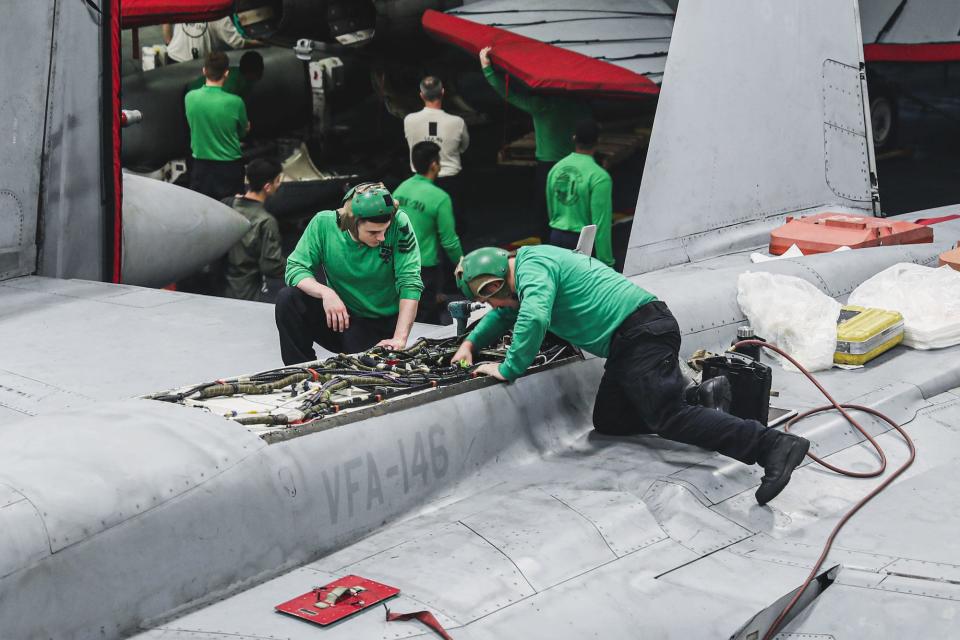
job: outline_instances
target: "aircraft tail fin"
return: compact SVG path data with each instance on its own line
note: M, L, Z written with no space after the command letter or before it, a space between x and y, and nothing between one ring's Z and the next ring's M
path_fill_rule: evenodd
M857 0L790 0L785 2L684 0L678 11L623 273L630 275L764 245L770 230L789 214L832 210L875 215L879 200L868 105Z

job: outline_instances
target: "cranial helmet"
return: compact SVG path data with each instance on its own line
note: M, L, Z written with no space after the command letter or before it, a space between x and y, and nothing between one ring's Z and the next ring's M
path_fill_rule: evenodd
M350 211L358 221L385 216L392 216L395 212L397 207L389 190L381 183L363 183L355 186L346 193L342 201L345 206L349 206Z
M509 269L509 260L510 254L506 250L495 247L483 247L473 251L462 258L455 272L458 287L464 295L470 299L487 299L493 297L508 297L509 293L506 287L506 280ZM499 286L490 291L490 283L499 283Z

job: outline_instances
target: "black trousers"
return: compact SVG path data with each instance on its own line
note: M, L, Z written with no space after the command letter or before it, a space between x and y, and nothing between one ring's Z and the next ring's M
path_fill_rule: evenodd
M745 420L717 410L688 404L683 401L682 394L687 382L679 369L678 354L681 339L677 322L663 301L655 301L641 307L624 321L613 335L610 352L596 398L593 416L594 427L598 432L611 435L656 434L663 438L718 452L747 464L756 464L759 453L779 434L754 420Z
M315 342L325 349L334 353L357 353L367 350L379 341L393 336L397 319L396 315L379 318L362 318L350 311L350 326L345 332L337 332L328 327L322 301L307 294L295 287L285 287L278 293L275 308L275 318L279 334L282 360L287 366L317 359L313 346Z
M580 234L579 233L551 228L549 239L549 244L555 246L566 248L572 250L576 249Z
M421 267L421 278L424 286L419 303L416 321L426 323L439 324L439 308L437 304L437 296L440 291L440 266Z
M202 193L219 201L242 192L244 187L244 168L241 160L231 161L218 161L194 159L191 171L190 189Z

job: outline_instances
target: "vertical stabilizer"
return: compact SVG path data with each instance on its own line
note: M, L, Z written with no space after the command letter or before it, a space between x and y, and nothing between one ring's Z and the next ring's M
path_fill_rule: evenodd
M0 210L0 279L35 273L54 276L101 279L104 274L104 183L103 166L102 75L103 27L109 0L80 2L15 0L4 4L3 61L0 65L0 81L4 88L0 103Z
M828 209L873 214L878 204L875 165L869 121L858 10L855 0L738 0L734 1L684 0L679 6L624 270L629 275L766 244L768 231L788 214Z

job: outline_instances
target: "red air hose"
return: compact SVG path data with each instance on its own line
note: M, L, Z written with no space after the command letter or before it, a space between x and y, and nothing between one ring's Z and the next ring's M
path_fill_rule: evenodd
M770 640L779 632L779 627L796 604L800 597L815 578L827 556L837 535L854 514L885 489L915 461L916 450L912 440L903 428L890 418L877 410L860 405L838 403L814 377L792 357L775 345L759 340L752 339L738 342L734 345L734 349L750 345L758 345L779 354L800 370L821 392L830 403L807 411L791 419L783 429L787 432L792 425L810 416L834 409L840 412L849 423L864 435L880 456L880 465L878 469L867 472L859 472L843 469L830 464L808 452L808 456L817 463L833 471L846 476L864 478L878 477L886 470L886 456L878 443L846 410L850 409L871 414L887 422L903 437L910 451L908 459L885 480L855 504L836 524L825 542L821 554L804 582L793 597L776 618L762 639Z

